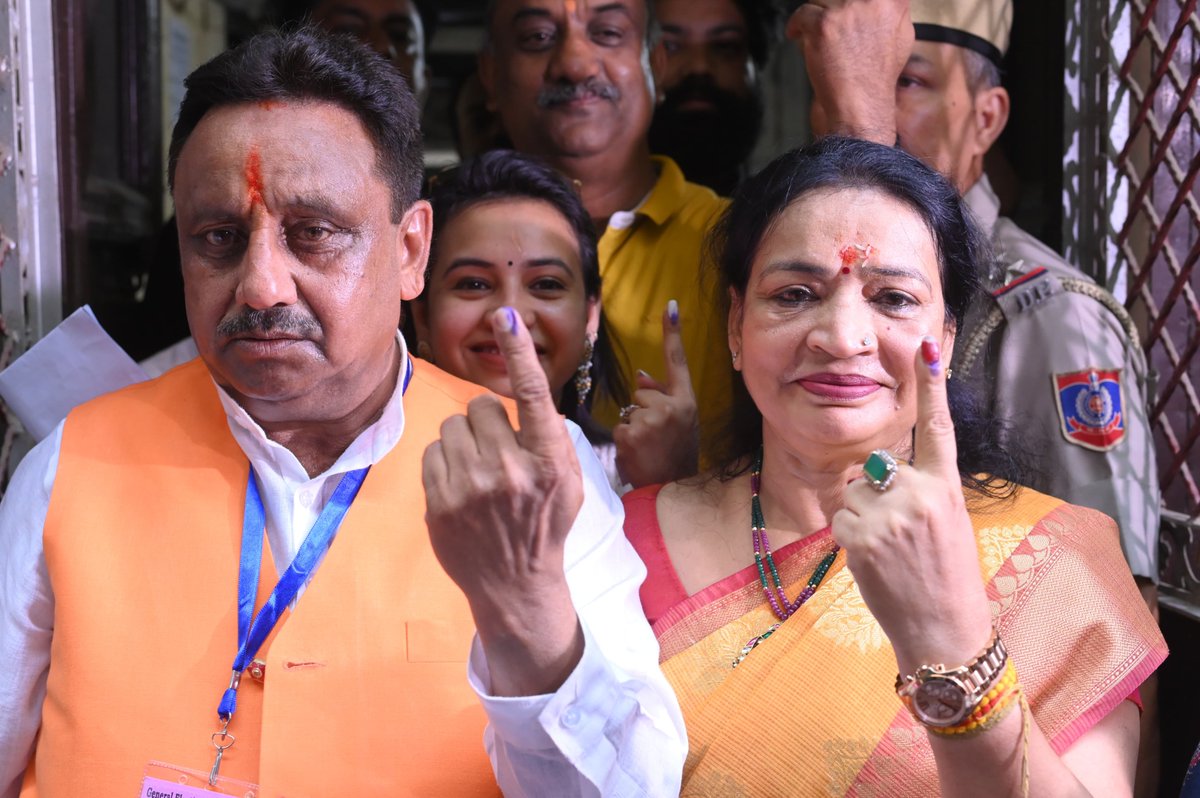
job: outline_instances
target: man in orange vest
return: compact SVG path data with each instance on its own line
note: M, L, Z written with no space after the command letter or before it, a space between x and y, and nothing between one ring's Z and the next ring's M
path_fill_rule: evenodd
M687 743L675 698L657 667L657 649L637 597L645 569L621 534L622 512L580 431L558 418L528 333L508 308L496 314L496 343L507 358L517 399L515 408L408 356L397 332L401 301L420 292L429 245L431 209L418 198L422 155L415 103L400 74L366 50L306 29L257 37L193 72L171 141L169 175L177 208L188 320L201 357L152 380L81 405L21 463L0 510L0 795L284 796L675 795Z

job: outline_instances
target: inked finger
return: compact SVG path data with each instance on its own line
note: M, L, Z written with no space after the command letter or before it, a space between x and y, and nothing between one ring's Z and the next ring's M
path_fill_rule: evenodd
M492 315L492 324L500 350L505 360L511 387L517 407L520 430L519 440L523 448L547 457L554 457L562 447L565 430L548 383L548 379L537 358L533 342L515 310L510 307L501 307Z
M914 355L917 401L917 418L914 439L914 466L925 472L941 474L954 481L958 480L957 450L952 419L948 403L945 370L942 363L942 353L939 341L931 336L926 336Z
M667 376L667 393L673 396L694 396L692 384L682 337L680 316L677 302L671 299L663 316L663 350Z

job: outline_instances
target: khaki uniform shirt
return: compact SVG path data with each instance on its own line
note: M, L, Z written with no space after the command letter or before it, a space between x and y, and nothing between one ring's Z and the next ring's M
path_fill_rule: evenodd
M1113 517L1119 525L1123 552L1135 575L1157 579L1157 539L1160 499L1151 427L1148 422L1148 369L1132 320L1116 300L1052 250L999 214L999 200L983 176L964 197L995 249L996 261L988 276L989 299L970 312L954 347L953 378L970 380L995 415L1011 425L1006 434L1019 450L1028 453L1037 472L1032 487L1070 502L1100 510Z

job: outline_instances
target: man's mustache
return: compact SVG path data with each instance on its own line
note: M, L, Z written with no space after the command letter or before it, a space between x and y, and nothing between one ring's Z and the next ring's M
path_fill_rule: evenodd
M537 104L539 108L547 108L583 99L594 98L615 101L621 97L620 92L614 85L593 77L579 83L561 82L545 87L538 93Z
M262 310L246 309L233 316L223 319L216 329L217 336L228 338L243 336L253 336L256 332L265 335L271 333L288 333L298 337L313 338L321 333L321 325L312 317L298 310L289 308L270 308Z

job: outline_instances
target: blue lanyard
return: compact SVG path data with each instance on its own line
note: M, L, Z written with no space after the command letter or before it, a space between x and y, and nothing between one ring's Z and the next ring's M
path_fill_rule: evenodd
M340 525L356 496L369 470L369 466L343 474L329 500L292 561L257 614L253 611L258 590L265 529L265 513L252 466L247 483L238 584L238 647L233 663L233 672L230 683L219 704L218 714L226 729L236 709L237 691L242 673L249 666L287 607L291 605L300 589L310 580L333 541ZM401 394L406 391L413 374L412 359L407 359Z
M222 721L229 721L236 708L237 689L241 674L249 665L303 585L308 582L331 544L343 519L366 477L369 467L345 473L294 558L257 614L253 614L260 573L265 523L265 513L252 468L248 479L238 586L238 650L233 662L233 675L230 686L225 692L218 708L218 714Z

